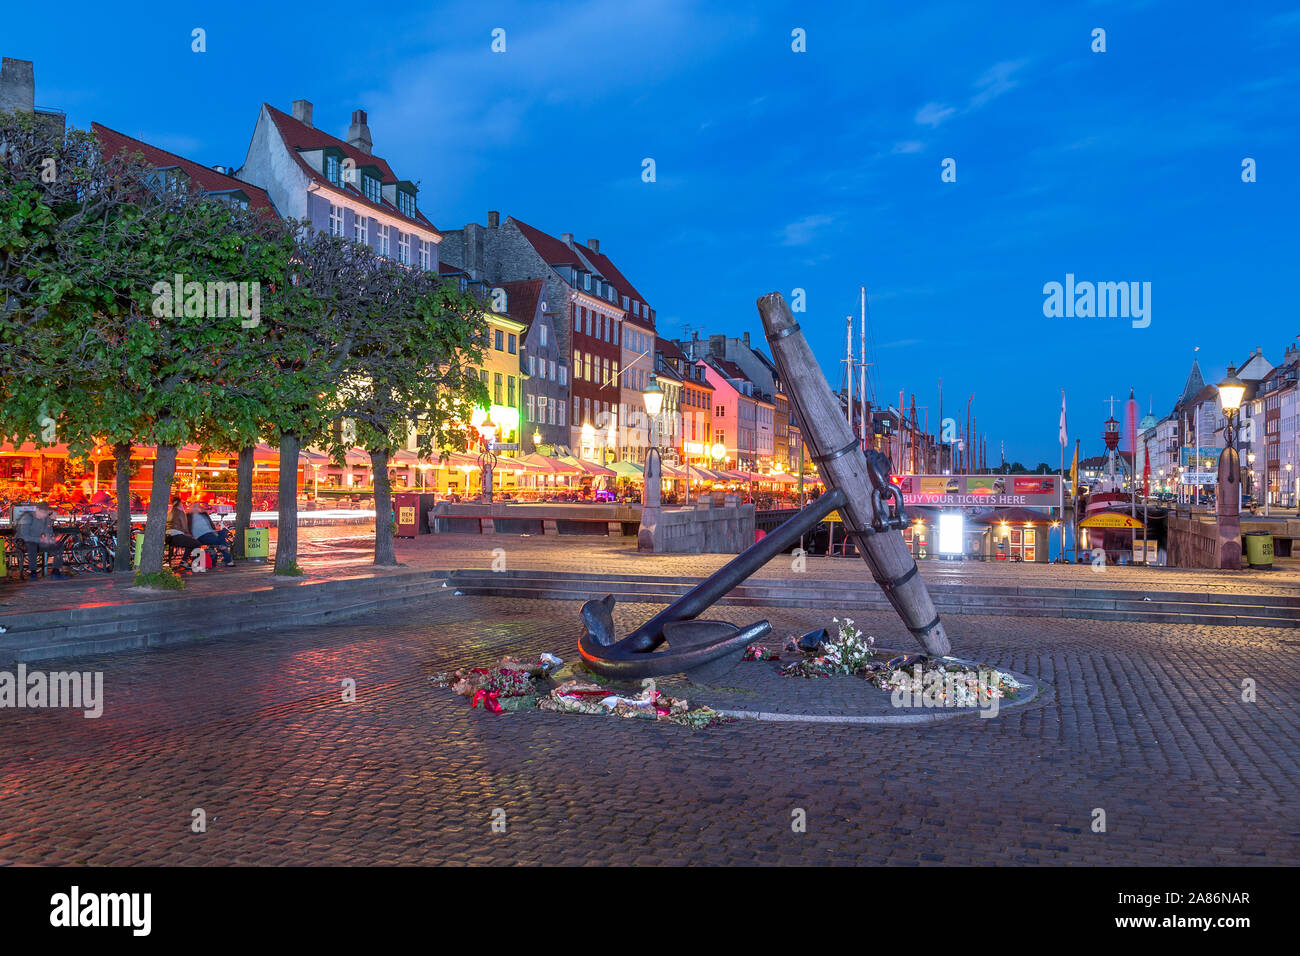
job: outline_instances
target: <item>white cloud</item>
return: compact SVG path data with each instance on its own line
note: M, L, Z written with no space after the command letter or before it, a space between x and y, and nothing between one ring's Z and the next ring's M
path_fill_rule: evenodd
M908 140L895 143L892 149L893 154L911 154L918 153L924 150L925 146L922 142L914 140Z
M1025 61L1002 61L992 67L976 81L976 86L979 91L971 98L970 109L979 108L1015 87L1018 81L1013 78L1013 74L1023 65Z
M815 214L803 218L787 225L783 231L783 245L790 246L800 246L809 244L815 239L815 234L820 228L829 224L833 221L833 217L825 214Z
M925 105L918 111L915 117L915 122L920 125L936 127L957 113L956 109L942 104L932 102Z

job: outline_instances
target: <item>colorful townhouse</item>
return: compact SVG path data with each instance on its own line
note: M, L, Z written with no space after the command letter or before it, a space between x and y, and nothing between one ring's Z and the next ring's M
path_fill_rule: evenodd
M439 251L442 259L490 287L506 282L539 279L560 351L568 359L567 434L560 450L594 461L609 460L622 448L636 444L628 438L628 422L636 397L623 394L623 323L631 318L643 336L654 329L655 312L602 251L598 239L578 244L571 233L562 233L558 238L516 219L490 211L485 225L470 222L462 229L444 231Z
M440 234L418 207L418 189L411 180L399 179L384 159L372 153L372 139L365 110L354 111L346 140L314 127L313 106L308 100L296 100L290 115L264 103L259 113L245 162L233 175L266 191L282 217L307 220L316 230L366 243L381 255L418 269L438 271Z

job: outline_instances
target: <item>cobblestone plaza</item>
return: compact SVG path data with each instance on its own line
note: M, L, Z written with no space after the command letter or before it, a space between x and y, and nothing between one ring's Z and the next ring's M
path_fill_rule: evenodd
M67 710L6 711L0 773L0 864L720 863L943 864L1293 864L1300 861L1295 630L957 615L946 619L956 653L1033 676L1048 687L1041 699L986 721L970 715L916 728L742 721L697 731L669 724L544 713L490 715L429 681L438 672L546 651L572 658L578 629L576 602L457 596L450 588L401 608L332 625L110 655L66 665L104 674L104 716L91 720ZM645 558L614 542L577 543L563 549L521 539L405 544L399 556L411 566L484 567L500 545L510 561L563 569L622 561L627 573L705 573L717 558ZM827 624L837 609L722 607L708 615L740 624L767 615L777 638ZM312 576L355 570L348 537L322 529L303 562ZM855 614L863 631L902 646L892 611ZM625 633L658 608L627 603L616 608L618 630ZM860 562L824 560L809 573L862 575ZM1031 568L1014 573L1089 575L1086 569ZM1254 680L1258 700L1243 703L1242 681ZM191 832L197 809L206 814L206 833ZM355 680L356 700L346 703L340 688ZM790 821L801 809L807 832L795 832ZM1097 809L1105 812L1105 833L1092 829ZM1260 587L1289 588L1285 574ZM505 833L490 825L504 810Z

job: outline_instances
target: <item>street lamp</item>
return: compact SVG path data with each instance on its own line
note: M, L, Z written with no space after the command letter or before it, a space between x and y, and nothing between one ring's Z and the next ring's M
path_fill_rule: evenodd
M490 504L493 496L494 470L497 458L492 447L497 433L497 425L491 421L490 411L482 424L477 427L482 439L479 460L483 501Z
M658 447L658 417L662 409L664 400L664 393L657 380L657 375L652 372L648 384L643 392L643 401L646 412L650 419L650 448L647 453L646 464L646 473L649 473L649 468L651 455L658 459L660 455ZM656 470L658 474L662 474L660 460L660 468Z
M1225 418L1225 446L1219 458L1215 506L1219 552L1218 566L1223 569L1241 570L1240 520L1240 479L1238 454L1235 445L1235 418L1244 396L1245 384L1237 377L1234 366L1229 365L1225 379L1217 386Z

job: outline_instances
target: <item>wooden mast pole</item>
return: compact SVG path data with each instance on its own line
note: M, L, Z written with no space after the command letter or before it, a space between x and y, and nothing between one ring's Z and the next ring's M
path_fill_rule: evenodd
M952 648L927 588L899 531L893 530L870 533L876 516L872 500L873 486L866 457L818 365L810 347L780 292L760 297L757 304L775 363L788 387L790 401L795 407L804 429L804 437L828 489L843 489L848 501L840 510L847 532L854 537L863 559L908 629L931 656L946 656Z

